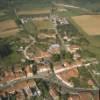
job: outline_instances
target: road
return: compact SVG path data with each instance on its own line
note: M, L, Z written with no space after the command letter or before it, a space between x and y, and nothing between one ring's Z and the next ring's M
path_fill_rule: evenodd
M55 6L58 6L67 8L80 9L84 11L90 11L88 9L79 7L77 6L65 4L58 3L54 3Z
M24 76L16 79L14 80L8 81L4 84L0 85L0 90L2 90L8 87L11 87L18 83L19 83L26 80L39 79L37 78L42 79L40 78L45 79L46 79L45 75L42 73L40 74L35 75L28 77Z
M66 82L62 78L57 75L57 73L64 71L64 70L69 70L74 68L77 68L82 66L75 66L75 67L69 68L67 69L66 67L65 69L62 69L55 71L55 74L56 74L56 80L53 80L56 81L58 79L58 80L61 80L59 82L57 82L57 84L61 82L60 86L62 86L61 84L65 85L66 88L65 89L67 88L67 92L71 91L75 93L77 91L77 92L81 92L81 91L88 92L88 91L95 92L95 91L98 92L99 89L74 88L74 87L73 88L71 84L69 84L68 82ZM66 47L62 38L61 37L58 32L57 27L56 27L57 23L54 24L55 30L58 39L59 38L60 41L63 48L63 49L65 49L66 52ZM78 8L73 6L69 6L74 8ZM68 7L69 5L63 5L63 6L67 6ZM79 7L78 7L79 8ZM52 20L52 19L51 19ZM56 19L55 20L56 20ZM55 22L56 22L56 21Z
M29 36L32 41L28 46L27 45L23 51L24 55L26 59L31 60L31 59L27 54L28 49L33 45L34 45L35 41L36 42L34 37L30 36Z
M70 5L69 5L65 4L67 5L59 3L54 3L55 6L62 6L67 8L71 8L78 9L81 8L76 6Z
M46 69L48 68L45 69L41 71L42 70L38 71L38 73L35 77L34 75L31 77L27 77L25 76L19 77L15 79L8 81L7 81L5 85L1 84L0 83L0 88L2 88L8 86L9 86L16 83L18 81L19 83L19 80L27 79L25 80L29 79L34 78L32 79L37 78L45 78L45 74L43 74L47 72L51 70L50 69ZM56 70L55 69L55 74L57 74L63 71L69 70L77 67L73 67L71 68L64 68ZM41 76L43 77L38 77Z
M76 68L78 67L73 67L71 68L65 68L57 70L56 70L54 74L55 74L55 76L51 74L50 76L49 74L49 78L46 76L45 76L44 72L40 74L40 73L31 77L25 77L25 76L19 79L13 80L8 82L4 85L5 84L0 85L0 90L1 90L8 87L14 86L14 85L23 81L28 80L37 79L37 78L45 80L49 82L50 83L54 83L62 87L64 89L61 91L66 92L73 92L74 93L81 92L85 91L83 92L89 92L87 91L92 92L98 92L98 89L91 89L79 88L75 88L70 85L68 84L70 83L64 84L63 80L58 78L57 73L59 73L63 71L68 70L75 68ZM27 46L26 47L24 51L23 51L25 58L30 60L30 58L27 54L27 50L33 45L34 45L35 41L36 42L34 38L33 37L29 37L32 39L32 42ZM57 35L58 33L57 28L56 30Z
M61 72L65 70L69 70L77 67L73 67L71 68L66 68L68 69L65 68L57 70L56 70L54 74L51 73L53 72L50 73L49 78L46 76L45 72L38 73L37 75L34 75L30 77L23 76L23 77L15 79L15 80L8 81L5 85L1 84L3 85L0 85L0 90L2 90L8 87L11 87L18 83L22 82L23 81L35 79L42 79L46 81L47 81L52 84L56 84L62 87L64 89L60 92L66 93L67 92L73 93L86 92L98 93L98 90L100 89L90 89L86 88L88 89L84 88L75 88L71 86L73 85L70 85L70 84L66 82L66 83L60 78L58 77L56 73Z
M98 93L98 89L91 89L77 88L73 88L68 86L64 84L63 83L62 81L57 78L54 74L50 74L49 77L49 78L44 75L46 74L42 73L40 74L38 74L31 77L24 77L21 79L19 79L15 81L9 82L11 83L6 84L3 86L1 87L0 85L0 90L2 90L8 87L13 87L14 85L23 81L35 79L39 78L37 79L42 79L52 84L57 84L57 85L62 87L63 88L62 92L65 93L67 92L68 94L68 92L73 93L86 92Z

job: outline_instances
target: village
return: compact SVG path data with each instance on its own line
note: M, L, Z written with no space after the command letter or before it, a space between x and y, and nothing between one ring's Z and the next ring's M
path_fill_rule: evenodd
M53 8L51 11L37 13L31 14L33 13L18 13L19 18L23 27L26 31L30 33L27 39L23 40L27 45L23 46L23 45L19 47L18 52L24 55L22 60L23 66L24 67L20 67L20 64L17 64L12 67L13 68L8 71L4 71L2 76L0 76L0 100L10 100L23 100L36 100L33 98L43 95L43 99L37 99L40 100L59 100L60 94L64 95L64 99L60 99L63 100L99 100L99 90L98 88L99 84L95 77L95 74L100 74L92 67L99 64L99 61L94 57L88 58L88 56L86 60L83 56L86 56L83 54L82 56L83 48L77 43L79 40L79 36L75 35L74 36L72 35L76 33L73 33L77 31L71 31L71 24L69 20L54 13L54 12ZM31 28L29 29L26 28L27 24L31 25ZM37 30L34 32L33 28Z

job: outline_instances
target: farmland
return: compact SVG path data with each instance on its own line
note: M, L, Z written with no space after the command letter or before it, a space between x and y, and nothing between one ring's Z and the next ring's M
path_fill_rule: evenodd
M89 41L89 45L87 46L86 44L85 46L82 46L84 48L90 51L90 52L94 53L99 61L100 60L100 32L98 32L98 34L95 33L95 34L92 33L90 34L88 32L85 31L85 29L84 30L82 26L84 26L84 28L87 28L87 27L85 27L85 25L84 24L86 24L86 25L90 25L90 26L88 26L90 30L89 31L90 31L96 28L98 28L100 25L99 26L97 25L98 22L100 22L99 19L96 18L100 18L100 15L83 15L83 16L70 17L69 19L71 23L74 25L74 27L76 27L80 33ZM78 21L75 21L75 18L77 18L77 20L78 20L79 17L84 17L85 16L86 19L88 20L86 20L82 22L84 23L82 26L78 24ZM92 18L94 18L94 19L90 19L92 17ZM87 19L86 16L89 18ZM96 22L93 22L95 20ZM90 26L91 26L91 29L90 29ZM89 16L91 16L90 18ZM94 25L92 26L92 25ZM94 26L94 28L93 27ZM77 18L78 17L78 18ZM97 23L96 22L97 22Z
M2 10L2 13L0 10L0 16L4 16L5 14Z
M100 24L100 15L82 15L84 16L80 16L72 17L72 18L85 32L89 34L87 35L94 35L92 36L99 35L100 35L100 26L99 28Z
M38 30L45 29L52 29L53 28L53 24L48 20L43 20L39 21L34 21L34 23L38 28Z
M21 15L29 15L36 14L49 13L50 12L49 8L33 8L35 9L27 10L22 10L18 11L18 13L16 14Z
M15 22L14 20L7 20L0 22L0 37L4 37L12 35L14 35L19 31L18 27Z

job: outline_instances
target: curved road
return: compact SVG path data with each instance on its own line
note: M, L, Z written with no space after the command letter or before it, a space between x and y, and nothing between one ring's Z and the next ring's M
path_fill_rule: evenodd
M26 46L23 52L26 59L31 60L32 60L27 54L28 49L33 45L34 45L34 44L36 41L34 37L30 36L29 36L32 41L28 46Z
M13 86L18 83L26 80L36 79L37 78L45 80L49 82L50 83L54 83L62 87L63 89L62 90L64 93L69 92L73 93L71 92L75 93L82 92L87 92L98 93L99 89L92 89L78 88L70 87L67 85L66 85L60 80L56 77L56 75L51 74L48 79L44 74L38 74L36 75L35 75L31 77L23 77L23 78L12 81L9 82L4 85L2 84L0 84L0 90L1 90L8 87ZM30 39L32 39L32 43L31 43L27 46L26 47L24 51L23 50L25 58L31 60L31 59L27 54L27 50L36 42L34 38L30 36Z
M62 87L62 91L60 92L66 93L71 92L69 93L74 93L85 92L98 93L99 89L90 89L86 88L88 89L82 88L76 88L70 87L66 85L60 80L57 78L55 74L50 74L48 79L47 75L46 77L45 75L47 74L43 73L42 73L35 75L31 77L25 77L25 76L20 79L19 79L12 81L8 82L4 85L1 86L0 84L0 90L2 90L8 87L11 87L18 83L22 82L23 81L35 79L42 79L46 81L47 81L52 84L56 84L61 87Z

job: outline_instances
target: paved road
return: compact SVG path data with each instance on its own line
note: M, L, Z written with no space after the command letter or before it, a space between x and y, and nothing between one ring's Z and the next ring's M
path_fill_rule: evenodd
M65 92L73 92L74 93L81 92L85 91L83 92L93 92L97 93L98 91L98 89L92 89L78 88L74 88L68 85L69 84L64 84L62 80L59 80L56 76L56 75L55 76L55 78L52 74L48 76L50 77L48 79L42 72L41 74L35 75L31 77L23 77L20 79L19 79L12 81L8 82L4 85L0 85L0 90L1 90L8 87L13 86L15 85L13 84L16 84L26 80L29 80L37 78L45 80L51 83L54 83L62 87L63 88L62 91ZM31 39L33 39L33 42L31 43L25 48L24 53L25 57L30 60L30 59L27 55L27 51L35 42L34 38L32 36ZM55 71L55 73L56 74L56 73L61 72L65 70L69 70L77 67L72 67L74 68L64 69L63 69ZM56 28L56 31L58 34L57 30Z
M56 79L51 82L57 82L58 85L59 83L60 86L64 85L62 86L66 85L65 86L64 92L69 92L69 91L74 93L83 91L84 92L94 92L92 93L97 92L97 94L99 89L90 89L80 88L76 88L72 87L72 85L62 80L61 77L57 76L57 73L65 70L69 70L75 68L80 67L82 66L76 66L68 69L67 68L63 69L62 69L55 71L56 77ZM66 48L63 40L59 34L57 29L56 24L54 24L55 28L56 34L60 41L62 46L65 50L66 52ZM77 7L71 6L70 7L76 8ZM70 5L63 5L65 6L69 6ZM57 80L58 78L59 82L58 83ZM67 87L67 91L65 90ZM61 83L62 84L60 84L60 83Z
M26 80L36 79L40 78L39 79L43 78L41 79L46 79L45 75L42 73L40 74L35 75L28 77L24 76L16 79L14 80L9 81L4 84L0 85L0 90L2 90L8 87L11 87L18 83L19 83Z
M40 73L36 75L30 77L26 77L24 76L15 80L10 81L8 82L4 85L0 85L0 90L2 90L8 87L11 87L18 83L19 83L26 80L38 79L42 79L46 81L47 81L52 84L56 84L62 87L62 91L60 92L66 93L67 92L74 93L83 92L87 92L98 93L98 89L90 89L86 88L88 89L84 88L75 88L69 85L69 83L65 84L64 84L63 80L59 79L55 74L50 73L49 77L49 79L43 71L42 73ZM57 71L58 73L58 70Z
M49 73L47 72L51 70L46 68L43 70L38 71L38 75L30 77L26 77L26 76L19 77L9 81L7 81L5 85L1 84L0 83L0 88L1 88L14 84L18 81L19 83L19 80L27 79L25 80L32 78L45 78L45 74L43 73ZM64 68L56 70L55 69L55 74L57 74L63 71L69 70L77 67L73 67L71 68ZM42 77L38 77L41 76L42 75Z
M83 92L87 92L98 93L98 89L91 89L77 88L73 88L68 86L64 84L62 84L64 83L55 76L53 74L49 75L49 78L47 77L42 73L41 74L35 75L31 77L24 77L21 79L19 79L15 81L11 82L10 83L5 85L2 87L0 85L0 90L5 89L5 88L14 86L14 85L23 81L27 80L38 79L36 78L41 79L42 79L51 83L52 85L53 83L58 85L62 87L62 92L64 93L68 92L73 93Z

